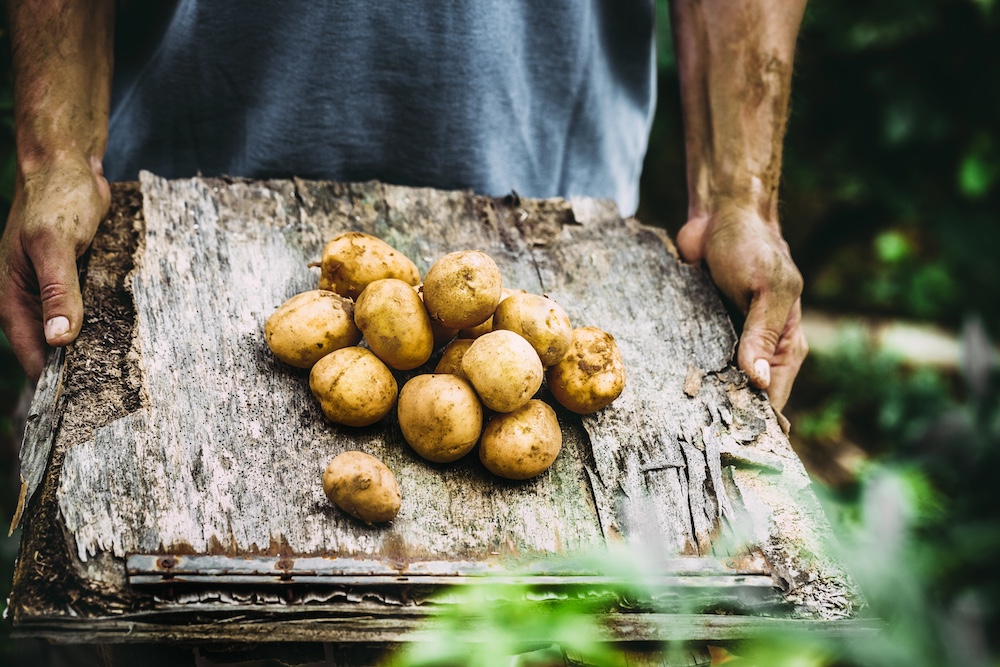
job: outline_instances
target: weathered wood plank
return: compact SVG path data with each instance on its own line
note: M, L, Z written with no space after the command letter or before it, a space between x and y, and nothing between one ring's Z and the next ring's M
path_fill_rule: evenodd
M231 609L232 619L210 622L211 607L203 606L201 622L165 623L155 614L127 614L99 623L61 617L37 618L17 629L16 633L47 638L55 642L78 643L107 643L251 641L324 641L371 644L392 644L404 642L437 641L443 628L436 624L432 614L400 610L388 615L372 607L349 614L337 614L321 609L306 611L286 607L275 610L274 615L261 616L259 607L243 605ZM610 614L603 619L597 640L612 642L714 641L719 642L771 637L777 634L801 633L812 638L873 637L885 628L881 622L869 620L831 621L786 619L730 615L680 614ZM455 637L456 642L490 642L490 636ZM470 627L475 627L476 618L470 618Z
M60 485L60 508L83 561L97 553L207 552L262 553L278 542L294 554L338 553L410 560L423 557L484 558L525 551L547 553L596 547L601 541L576 449L571 448L548 473L530 482L514 484L493 478L472 459L453 466L431 466L411 452L392 419L363 430L327 424L309 391L305 374L275 361L262 341L263 321L288 296L312 288L315 277L305 266L321 252L323 241L348 227L349 217L296 215L296 197L290 183L271 185L236 183L218 191L203 180L169 182L144 175L146 243L132 281L149 407L97 430L92 440L68 447ZM484 247L497 259L508 282L537 290L537 276L516 250L511 251L482 211L454 210L453 196L428 190L418 199L410 190L359 186L351 196L357 200L384 202L389 211L372 230L387 238L421 238L413 254L424 266L446 252L471 246ZM360 448L386 461L399 479L404 499L399 516L388 529L371 529L330 507L317 480L329 459L346 448ZM406 216L393 212L405 197L415 198Z
M18 503L9 529L8 536L19 526L23 512L34 496L43 479L56 431L56 425L58 421L62 383L64 348L56 348L50 352L50 358L38 380L27 419L21 447L19 453L20 488Z
M606 532L626 533L652 542L648 546L671 553L708 554L710 528L703 519L707 506L714 515L714 489L706 487L701 461L686 462L677 438L687 424L701 426L707 414L702 402L685 395L682 388L690 365L712 374L728 367L736 337L711 284L702 271L681 264L665 250L657 237L630 221L622 222L613 206L592 207L584 220L561 226L549 236L538 230L529 233L535 240L533 254L545 291L565 306L574 323L595 325L615 335L628 371L627 387L613 408L583 419L595 454L597 481L616 509L614 516L601 516ZM536 217L527 211L521 227L531 226ZM694 523L699 526L701 550Z
M827 553L828 525L767 401L730 364L736 336L705 272L678 262L657 233L592 200L534 201L381 185L286 181L256 182L201 179L166 181L144 173L141 200L116 187L116 217L95 243L84 292L89 318L79 342L67 351L59 418L44 435L55 438L36 513L28 516L24 545L35 557L19 561L13 608L17 625L96 634L113 616L147 610L179 617L208 603L222 615L240 613L242 596L221 592L179 593L168 602L128 586L124 558L130 554L206 554L231 558L337 556L355 563L378 562L395 571L460 560L508 571L544 555L585 555L622 540L657 561L676 556L729 556L756 550L802 618L850 618L859 599L847 575ZM393 416L370 428L352 429L328 425L309 391L307 373L277 363L262 340L263 321L285 298L314 287L317 271L306 268L332 235L349 228L379 235L414 259L422 271L448 251L478 247L497 259L507 285L552 295L576 323L600 326L617 337L629 375L625 393L611 408L585 419L559 410L565 449L552 469L537 479L516 484L491 477L473 456L450 466L428 464L405 445ZM388 527L374 530L331 508L320 489L320 474L331 457L349 447L381 457L399 478L404 498L399 517ZM312 590L296 602L356 604L365 595ZM298 619L302 636L333 641L338 632L323 619ZM254 591L264 614L287 619L287 599ZM393 614L411 603L398 593L374 596ZM248 626L248 640L267 640ZM663 607L683 608L672 597Z

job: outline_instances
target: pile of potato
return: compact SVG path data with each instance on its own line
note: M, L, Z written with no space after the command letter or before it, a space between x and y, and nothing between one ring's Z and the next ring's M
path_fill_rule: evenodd
M367 426L385 417L395 406L403 438L422 458L443 464L462 458L479 443L479 456L486 469L499 476L518 480L532 478L552 466L561 448L563 436L553 408L534 397L545 379L555 400L574 413L588 414L606 407L623 391L625 379L623 359L611 335L591 326L573 329L564 310L549 298L503 287L499 268L489 256L475 249L447 254L432 265L421 284L419 271L412 261L375 236L346 231L329 242L322 256L319 289L296 295L279 307L265 323L266 342L277 359L300 368L310 368L310 387L329 420L348 426ZM400 492L394 476L380 460L354 450L335 457L323 476L324 492L339 508L368 523L390 521L399 510ZM433 373L413 376L400 390L392 370L407 371L423 366L446 344Z

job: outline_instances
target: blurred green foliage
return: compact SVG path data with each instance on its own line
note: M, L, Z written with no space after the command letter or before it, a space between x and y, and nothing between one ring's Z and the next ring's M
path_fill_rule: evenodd
M907 367L893 353L873 349L866 331L860 328L848 328L840 333L840 343L831 355L812 354L801 374L802 385L794 400L796 436L807 440L838 439L844 437L862 444L874 454L903 450L954 404L952 381L939 370L928 367Z

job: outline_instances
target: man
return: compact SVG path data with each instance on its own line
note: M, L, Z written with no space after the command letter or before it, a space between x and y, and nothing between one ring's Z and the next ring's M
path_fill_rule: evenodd
M78 336L83 317L76 265L109 205L108 179L133 178L141 167L171 178L190 175L297 176L343 180L379 179L402 184L469 188L494 196L513 189L532 197L584 195L615 198L625 216L635 212L639 176L655 99L654 0L566 0L562 2L328 3L182 0L119 8L116 39L114 1L12 0L10 4L18 168L13 206L0 245L0 323L29 377L40 374L47 346L65 346ZM747 315L738 350L738 364L781 410L807 350L800 324L801 279L778 227L777 194L794 48L805 0L674 0L672 16L682 89L688 164L689 218L678 237L678 248L689 262L705 261L720 290Z

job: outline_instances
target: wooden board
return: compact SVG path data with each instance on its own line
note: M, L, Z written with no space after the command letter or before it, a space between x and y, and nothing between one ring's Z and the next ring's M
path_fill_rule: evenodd
M388 616L413 602L406 589L480 576L485 572L561 576L551 557L589 557L621 543L663 565L663 576L721 575L716 588L758 590L762 578L771 582L786 615L819 622L853 618L860 600L848 576L828 554L829 528L801 467L766 400L731 364L736 338L715 289L703 271L679 262L661 234L632 220L622 220L609 202L496 198L370 183L355 185L302 181L164 180L143 172L140 185L115 185L113 207L91 250L84 283L87 318L78 342L50 361L35 401L22 455L26 522L11 608L16 628L59 637L73 631L120 638L121 618L138 614L158 619L147 627L133 618L131 639L160 637L159 614L177 613L189 619L176 636L232 638L219 620L248 601L232 592L231 567L185 582L163 569L171 586L145 589L159 564L183 555L260 562L285 573L273 582L251 579L259 612L279 619L290 603L327 605L331 613L370 616L372 611L350 606L370 588ZM319 272L306 266L319 257L325 241L344 229L376 234L415 260L422 272L447 251L478 247L497 259L506 285L550 295L564 306L575 325L597 325L616 336L629 374L625 392L609 409L584 418L559 410L565 448L551 471L524 483L507 482L488 475L474 454L453 465L436 465L420 459L403 441L393 415L375 426L356 430L327 423L308 389L308 373L278 363L263 343L263 321L284 299L315 286ZM321 491L320 474L334 454L357 448L384 459L400 481L404 500L399 516L386 528L367 527L331 507ZM328 579L307 579L306 558L318 559ZM196 628L190 618L208 604L215 616ZM329 623L294 620L322 635Z

